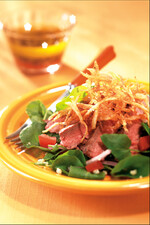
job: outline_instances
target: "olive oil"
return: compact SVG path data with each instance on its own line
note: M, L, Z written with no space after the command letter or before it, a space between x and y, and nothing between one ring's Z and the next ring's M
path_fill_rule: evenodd
M15 60L21 70L26 73L27 71L32 74L37 73L38 70L40 74L42 71L47 72L47 67L51 65L60 64L62 56L66 47L68 43L68 36L67 32L63 31L62 31L57 27L53 26L49 27L41 26L32 26L31 29L25 30L25 28L18 28L12 32L16 34L17 35L10 36L12 35L7 35L9 44L15 58Z

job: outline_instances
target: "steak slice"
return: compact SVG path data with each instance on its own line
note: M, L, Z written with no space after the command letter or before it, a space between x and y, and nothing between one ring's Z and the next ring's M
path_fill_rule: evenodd
M98 155L103 152L105 148L103 144L100 136L102 135L102 134L99 127L98 126L92 135L84 144L85 145L81 145L80 148L83 152L86 155L91 158L92 158Z
M59 133L60 129L61 130L63 126L62 124L56 124L59 122L64 122L66 117L67 116L63 116L59 118L55 120L56 119L52 120L49 120L46 125L45 128L46 129L50 128L49 131L49 132L54 133ZM52 127L52 128L49 127L53 126Z
M115 126L116 122L111 120L107 120L109 121L101 121L100 124L100 129L102 134L106 134L104 133L108 134L112 134L116 132Z
M61 142L60 144L64 146L68 149L72 149L78 147L76 146L80 144L85 133L85 126L83 124L79 123L75 123L75 124L70 125L62 129L61 129L59 133Z
M126 132L127 136L130 138L131 142L130 150L131 149L138 149L138 147L140 135L139 133L141 125L141 121L135 121L130 125L128 127L128 132Z

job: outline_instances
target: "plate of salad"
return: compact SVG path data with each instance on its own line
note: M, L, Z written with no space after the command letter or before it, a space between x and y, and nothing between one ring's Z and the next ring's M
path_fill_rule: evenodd
M101 73L96 63L94 68L89 68L89 73L83 73L87 80L84 84L74 88L67 97L64 97L56 106L54 112L46 108L55 101L63 92L66 84L48 85L31 92L18 99L3 110L0 120L0 158L10 169L31 180L58 189L79 193L97 195L104 195L130 193L136 193L149 188L149 167L150 145L149 108L148 84L134 80L125 79L118 75L111 72L107 73ZM8 141L4 138L23 124L30 117L31 124L23 129L19 136L24 147L16 147L14 143Z

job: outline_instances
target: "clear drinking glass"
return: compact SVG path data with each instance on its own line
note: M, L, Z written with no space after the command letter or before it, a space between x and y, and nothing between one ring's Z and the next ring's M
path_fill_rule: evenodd
M52 73L56 72L59 68L61 64L61 60L64 52L68 44L70 37L72 29L76 23L76 17L72 14L64 11L60 9L56 9L52 7L47 8L45 7L34 7L32 8L26 8L18 10L13 10L8 13L2 19L3 29L16 62L21 71L26 74L35 74Z

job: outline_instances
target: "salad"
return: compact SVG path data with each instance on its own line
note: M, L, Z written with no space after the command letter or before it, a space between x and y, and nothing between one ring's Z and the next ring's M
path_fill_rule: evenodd
M128 179L135 178L141 178L149 175L150 138L149 115L149 97L145 89L143 84L136 81L131 81L111 72L106 74L100 72L96 61L94 67L88 69L89 73L82 73L87 79L85 84L74 88L68 96L63 98L56 106L56 111L54 112L47 110L43 103L39 100L30 102L27 106L26 111L32 122L31 125L23 129L20 134L20 138L24 146L28 149L39 149L43 153L42 157L37 159L35 165L49 168L55 171L57 174L84 179L103 180Z

